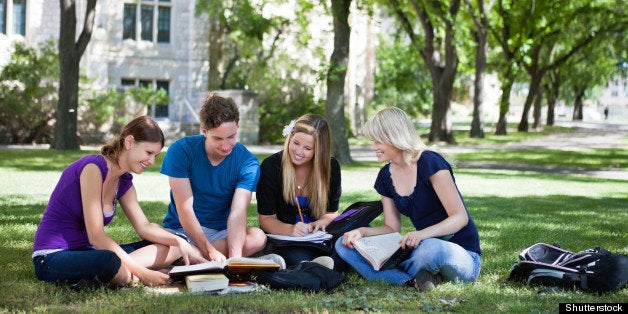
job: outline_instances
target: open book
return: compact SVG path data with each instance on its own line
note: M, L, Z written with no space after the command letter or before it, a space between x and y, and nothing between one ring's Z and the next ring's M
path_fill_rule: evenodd
M216 273L224 273L233 275L244 274L248 273L252 270L279 270L280 265L271 260L248 257L239 257L237 258L230 258L225 261L227 262L213 261L191 265L175 266L169 272L170 277L174 280L182 280L185 276L197 274Z
M375 270L380 270L385 263L400 249L400 241L402 237L399 232L394 232L392 233L384 234L360 238L353 245L356 250L372 265Z
M354 244L355 249L372 265L375 270L380 270L394 268L400 263L409 258L413 250L412 248L401 249L400 242L402 235L398 232L394 232L392 233L384 234L360 238ZM453 234L438 237L438 239L447 241L454 236Z

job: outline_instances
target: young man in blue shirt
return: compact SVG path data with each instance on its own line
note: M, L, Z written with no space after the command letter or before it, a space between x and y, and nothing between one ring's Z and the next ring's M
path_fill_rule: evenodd
M168 149L162 165L161 172L169 177L170 193L171 202L163 222L164 227L177 233L186 235L206 259L223 261L232 257L250 256L262 250L266 243L266 236L260 228L247 226L247 210L258 183L260 172L258 159L245 146L238 142L239 118L239 111L233 100L210 94L206 99L200 111L201 128L202 134L182 138L173 143Z

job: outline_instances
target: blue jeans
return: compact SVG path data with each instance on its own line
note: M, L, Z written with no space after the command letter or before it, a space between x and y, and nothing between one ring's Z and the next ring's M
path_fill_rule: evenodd
M105 285L113 279L121 267L121 260L114 252L107 250L97 250L89 247L77 248L79 249L64 250L44 255L37 256L33 258L35 273L38 279L43 281L60 284L74 284L82 280L87 280L93 282L98 285ZM148 242L149 241L141 241L133 243L120 245L128 254L152 243Z
M474 281L479 275L480 270L481 256L475 252L469 251L454 243L434 238L424 239L412 253L408 259L400 263L396 268L377 271L355 250L349 248L342 244L342 236L335 244L335 248L338 255L358 272L368 280L382 280L393 284L402 285L413 279L420 270L426 270L434 274L439 274L447 281L462 281L467 282Z

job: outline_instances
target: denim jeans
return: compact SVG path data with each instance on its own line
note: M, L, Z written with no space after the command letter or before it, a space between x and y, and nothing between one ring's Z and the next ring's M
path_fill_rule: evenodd
M447 281L458 281L469 282L474 280L479 276L480 268L481 256L475 252L469 251L454 243L440 239L432 238L422 240L418 247L414 249L410 257L406 260L400 263L396 268L377 271L355 250L349 248L342 244L342 236L335 244L335 248L338 255L358 272L368 280L382 280L393 284L402 285L413 279L420 270L425 270L430 271L433 275L438 273Z
M33 262L36 276L40 280L53 283L66 284L74 284L83 279L92 281L100 285L104 285L110 282L115 276L119 270L121 265L121 260L114 252L107 250L99 250L88 247L84 247L78 249L64 250L44 255L37 256L33 258ZM122 249L129 253L152 243L145 241L140 241L134 243L121 245Z

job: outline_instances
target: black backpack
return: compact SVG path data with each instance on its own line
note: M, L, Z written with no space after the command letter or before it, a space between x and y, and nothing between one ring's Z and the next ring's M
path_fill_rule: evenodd
M570 289L578 288L584 291L602 293L623 289L628 284L628 256L620 254L614 254L603 248L597 247L577 252L566 251L557 245L551 245L543 243L537 243L522 251L519 255L519 261L513 265L508 279L512 281L522 281L531 286L539 285Z
M327 232L333 235L332 242L333 243L346 232L357 228L369 226L372 221L383 212L383 206L381 200L369 201L355 202L348 207L326 227L326 232Z
M347 280L347 278L340 272L328 268L317 263L304 261L299 264L289 268L277 271L260 271L255 274L253 280L270 288L275 289L297 290L314 292L331 290Z

